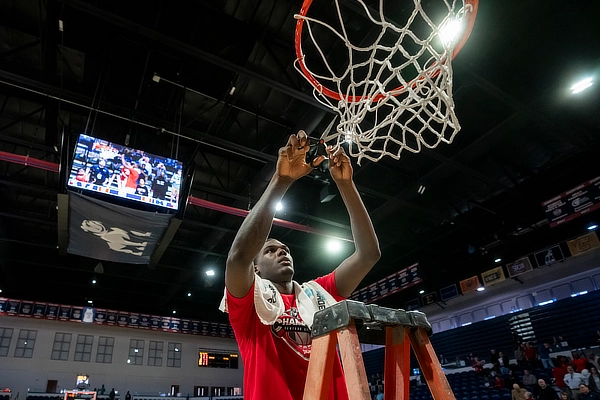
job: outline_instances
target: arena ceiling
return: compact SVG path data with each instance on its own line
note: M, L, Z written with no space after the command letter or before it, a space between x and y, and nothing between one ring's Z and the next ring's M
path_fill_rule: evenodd
M217 0L213 1L119 0L0 0L0 151L68 167L76 135L83 133L177 159L193 167L191 197L244 211L255 204L272 174L277 151L292 133L302 129L317 139L335 116L312 97L310 85L294 70L294 15L302 7L299 0ZM462 129L452 144L375 163L367 160L355 166L355 181L370 213L380 242L382 258L362 284L367 285L418 262L423 283L382 300L382 304L401 308L421 290L432 291L494 267L497 256L509 261L585 232L586 225L600 218L596 211L552 229L548 225L541 203L600 174L600 92L597 84L575 96L568 89L579 78L600 73L600 38L593 18L600 10L596 2L482 1L472 35L454 62L454 100ZM227 320L216 308L222 295L225 258L242 218L231 213L189 204L180 215L182 221L156 265L120 264L77 256L62 252L59 231L63 223L57 198L67 190L61 174L3 159L0 164L0 282L4 297L84 306L91 299L95 307L160 315L172 315L210 321ZM328 202L320 202L323 189L335 194L329 175L315 171L295 184L284 198L285 208L278 218L324 232L326 236L275 226L271 234L291 246L299 281L329 272L352 250L349 245L336 256L327 255L323 244L328 235L350 238L349 221L339 195ZM315 0L315 8L333 7L334 2ZM341 8L353 9L355 1L344 0ZM204 275L208 267L217 270L214 277Z

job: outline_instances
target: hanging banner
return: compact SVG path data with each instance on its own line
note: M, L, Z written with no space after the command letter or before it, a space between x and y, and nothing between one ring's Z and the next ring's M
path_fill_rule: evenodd
M71 315L70 319L73 321L81 321L83 314L83 307L78 307L74 306L71 310Z
M480 286L480 284L478 276L474 276L463 280L459 282L461 290L463 294L477 290Z
M72 307L67 305L61 305L59 308L58 318L62 320L69 320L71 317L71 313Z
M543 250L534 254L534 256L536 263L539 268L551 265L557 262L563 261L565 258L560 245L557 245Z
M567 243L572 256L575 257L593 249L600 247L600 244L597 237L596 232L591 232L589 233L567 242Z
M519 259L512 263L507 264L508 273L511 278L522 274L527 272L532 271L533 268L527 256Z
M118 312L117 317L117 324L120 326L128 326L129 324L129 320L130 314L126 312Z
M490 286L494 284L505 280L506 278L504 274L503 270L501 266L494 268L484 272L481 274L484 286Z
M18 314L20 307L21 301L19 300L12 300L12 299L7 301L6 312L9 314Z
M116 311L108 310L106 312L106 320L107 324L112 325L113 325L117 324L118 318L118 314Z
M45 314L46 319L56 319L58 316L59 309L59 305L57 304L48 304L46 308L46 316Z
M47 305L46 303L37 303L34 305L33 316L35 318L42 318L46 315L46 311Z
M420 309L420 302L418 298L415 298L405 303L405 310L409 311L413 310L417 310Z
M425 306L436 303L438 300L437 296L437 292L430 292L432 293L424 294L421 298L422 305Z
M173 215L135 210L84 196L70 192L69 197L69 242L67 250L69 253L97 259L122 263L139 264L147 264L159 241L162 237Z
M549 200L542 203L546 216L551 227L567 222L582 215L600 208L600 176L588 181L580 185Z
M81 318L82 323L86 323L86 324L90 323L94 323L95 319L95 308L91 307L84 307L82 313L82 320Z
M169 317L154 316L109 310L99 309L90 306L86 307L40 303L0 297L0 315L7 315L16 317L29 316L40 318L55 319L71 323L89 323L105 325L111 325L115 327L132 328L150 328L153 323L157 330L161 329L166 332L192 334L210 336L216 336L228 338L234 338L233 330L229 324L222 323L192 320Z
M445 287L440 290L440 296L442 301L446 301L455 297L459 296L459 293L458 288L456 284L452 284L450 285Z
M33 313L34 302L28 301L23 301L21 304L19 312L20 317L21 316L30 317L34 314Z
M95 311L95 315L94 322L97 324L105 324L107 321L107 317L106 310L104 309L96 309Z
M419 275L418 262L408 267L386 277L366 287L352 293L349 299L366 303L370 303L382 298L398 292L421 282L422 280Z
M151 324L151 319L150 315L141 314L139 322L139 327L143 329L149 329Z

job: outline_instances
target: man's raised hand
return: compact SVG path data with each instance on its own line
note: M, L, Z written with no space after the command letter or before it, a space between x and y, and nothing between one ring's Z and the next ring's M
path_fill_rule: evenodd
M308 137L304 131L300 130L297 134L291 134L285 147L280 148L277 163L277 173L280 177L294 181L308 174L315 167L322 163L325 158L324 156L319 156L312 161L311 165L306 163L306 154L310 149Z

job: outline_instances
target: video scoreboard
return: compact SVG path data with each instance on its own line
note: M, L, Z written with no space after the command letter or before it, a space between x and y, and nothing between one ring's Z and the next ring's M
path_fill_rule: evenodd
M200 349L198 352L198 366L203 367L223 368L234 369L238 369L239 355L236 353L222 351Z

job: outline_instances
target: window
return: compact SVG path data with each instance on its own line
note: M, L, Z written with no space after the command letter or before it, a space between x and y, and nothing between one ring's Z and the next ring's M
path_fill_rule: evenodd
M13 332L13 328L0 328L0 357L6 357L8 354L9 347L11 342Z
M36 337L38 332L34 330L20 329L19 335L15 351L14 358L32 358Z
M159 367L162 366L163 350L164 342L160 341L150 341L149 343L148 366L155 366Z
M97 363L112 363L112 358L114 342L114 337L109 337L99 336L96 360Z
M72 335L67 333L57 333L55 334L55 338L51 356L51 360L68 360L69 354Z
M178 368L181 367L181 343L175 343L169 342L168 347L167 367L174 367Z
M144 341L145 340L141 340L131 339L130 342L129 353L127 361L128 364L137 365L143 365Z
M74 358L74 361L90 362L94 337L91 335L83 335L79 334L77 338L77 341Z

